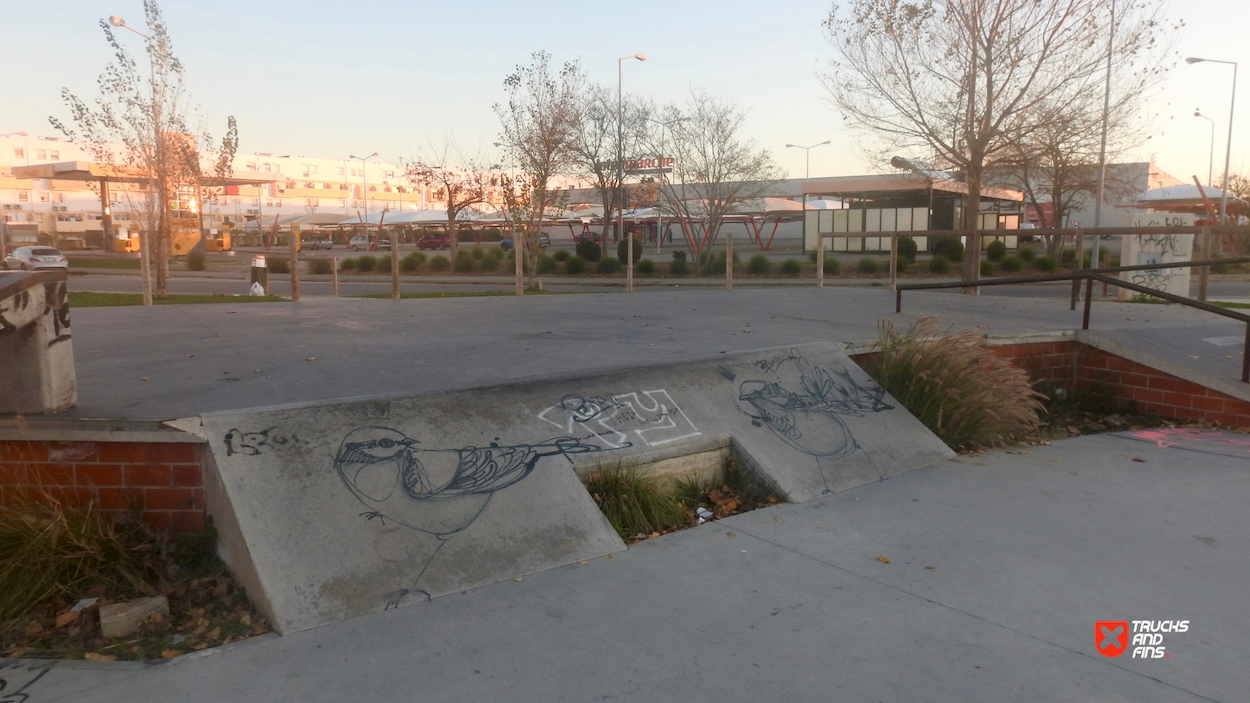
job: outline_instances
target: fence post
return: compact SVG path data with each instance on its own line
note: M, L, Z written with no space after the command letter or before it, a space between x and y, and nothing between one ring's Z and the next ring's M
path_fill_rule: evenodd
M513 232L513 246L512 250L514 254L515 264L515 294L518 296L524 296L523 267L522 260L524 236L522 232Z
M298 302L300 299L299 278L298 245L300 235L296 227L292 227L288 236L291 296L291 302Z
M818 235L818 245L816 251L816 270L817 288L824 288L824 250L823 246L824 238Z
M1203 226L1199 235L1201 239L1199 243L1199 258L1205 260L1210 258L1210 239L1211 229L1209 225ZM1208 295L1209 273L1209 266L1202 266L1199 270L1199 277L1198 294L1197 299L1201 302L1206 302Z
M1084 242L1084 230L1081 228L1076 228L1075 232L1074 243L1075 248L1073 270L1076 271L1084 268L1083 262ZM1080 279L1073 279L1072 284L1070 310L1076 310L1076 304L1080 297Z
M391 257L391 296L393 300L400 300L399 269L399 233L395 232L392 236Z
M898 243L898 231L891 233L890 242L889 277L890 290L897 290L897 284Z
M332 257L332 281L333 295L337 298L339 295L339 277L338 272L339 268L338 257Z
M726 239L726 290L732 290L733 286L733 232L728 232Z

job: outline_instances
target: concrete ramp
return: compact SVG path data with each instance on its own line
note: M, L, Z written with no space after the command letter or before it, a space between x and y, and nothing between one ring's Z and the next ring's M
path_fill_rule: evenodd
M599 460L606 465L663 450L675 455L714 436L732 436L735 453L789 500L801 502L948 458L953 453L834 346L819 344L723 356L707 361L420 396L371 399L203 416L216 469L206 482L209 509L221 533L223 556L280 633L308 628L617 551L625 548L581 485L572 467Z

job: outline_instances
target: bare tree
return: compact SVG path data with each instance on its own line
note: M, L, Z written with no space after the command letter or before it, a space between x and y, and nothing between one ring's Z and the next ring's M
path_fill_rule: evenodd
M495 172L485 167L480 157L466 157L456 144L454 138L449 135L438 148L431 145L431 156L406 163L405 170L408 180L436 190L435 199L445 202L453 261L458 253L458 235L459 221L465 210L476 204L486 202L492 189L499 185L498 176Z
M935 153L940 160L963 173L967 186L963 202L963 228L969 231L970 256L965 258L965 280L979 277L981 245L977 230L982 186L987 167L1013 159L1016 145L1030 143L1034 132L1093 91L1100 96L1110 27L1109 5L1103 0L851 0L845 13L834 7L824 25L836 54L822 78L832 103L852 125L876 137L880 156L899 150L916 149ZM1115 34L1120 59L1145 57L1144 70L1152 70L1156 48L1165 34L1157 0L1126 0L1116 9Z
M159 6L155 0L145 0L145 47L151 69L147 79L141 75L133 55L124 48L106 19L99 23L114 54L98 81L100 92L92 107L65 88L61 94L70 112L71 126L52 116L50 123L73 141L81 143L108 176L142 179L147 187L147 196L137 208L145 211L147 240L142 244L145 282L145 302L150 301L148 263L155 257L157 296L168 296L168 265L172 214L170 206L182 189L192 189L197 196L195 208L202 207L204 171L201 162L201 151L212 150L210 134L189 127L189 111L183 64L174 55L170 36ZM234 117L229 117L227 135L220 144L211 170L218 181L229 177L238 137Z
M577 174L591 181L598 192L603 209L604 234L608 232L617 210L628 205L623 201L622 172L618 160L620 154L639 156L647 144L648 121L651 111L647 102L629 95L619 108L616 92L600 84L589 84L579 97L577 105L577 127L571 141L572 165Z
M496 104L494 108L501 121L501 142L506 155L518 168L528 185L528 207L524 217L513 221L513 226L524 240L524 250L528 258L532 285L537 285L538 240L550 208L558 207L551 181L570 167L573 159L572 145L578 126L578 98L585 80L578 61L569 61L557 70L552 66L550 53L533 52L529 66L520 65L503 80L508 96L506 104Z
M763 197L781 176L769 153L741 134L745 123L745 114L731 102L695 91L684 106L668 106L661 113L658 122L672 125L667 145L674 157L673 171L664 186L662 201L668 201L665 207L678 221L692 254L697 256L716 243L722 223L741 201Z

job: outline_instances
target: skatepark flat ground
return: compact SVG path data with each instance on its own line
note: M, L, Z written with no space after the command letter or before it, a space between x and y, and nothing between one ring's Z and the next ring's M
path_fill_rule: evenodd
M189 305L74 309L73 324L80 404L65 417L161 420L215 411L389 393L410 394L706 358L720 353L819 341L856 342L876 339L880 320L906 327L922 315L937 315L944 325L1002 335L1079 329L1082 315L1057 298L973 297L953 293L907 292L901 314L893 313L894 294L883 288L796 288L720 290L650 289L638 294L589 294L401 300L310 298L298 303ZM1091 330L1229 380L1239 378L1239 346L1218 346L1203 340L1245 335L1242 323L1178 306L1095 302Z
M1250 529L1243 517L1250 490L1244 435L1161 442L1158 436L1123 433L1076 438L1045 446L1001 449L955 459L806 503L764 509L641 543L622 553L283 637L268 636L151 666L128 664L3 662L0 679L35 703L166 701L719 701L1240 701L1250 684L1245 638L1250 616L1243 592L1250 573ZM1188 633L1165 635L1166 659L1106 658L1095 646L1096 620L1189 620Z

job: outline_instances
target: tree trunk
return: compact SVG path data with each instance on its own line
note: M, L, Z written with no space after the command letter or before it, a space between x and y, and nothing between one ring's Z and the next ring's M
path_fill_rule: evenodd
M453 263L456 261L458 252L458 224L456 220L458 214L455 208L450 205L447 210L448 220L448 229L450 244L450 257Z
M980 215L979 209L982 180L981 168L969 168L967 175L968 192L964 195L964 209L963 226L967 243L965 251L964 281L979 281L981 254ZM980 291L976 288L963 288L964 293L975 295Z
M168 297L168 284L169 268L168 264L169 246L169 231L170 227L167 198L163 197L161 202L158 206L159 210L159 216L157 233L154 249L155 259L157 263L156 280L156 296L162 298Z

